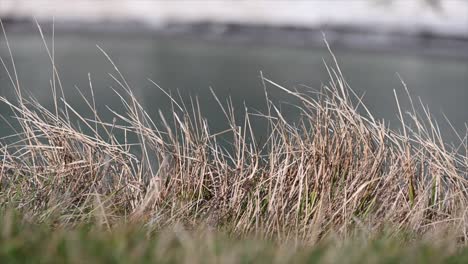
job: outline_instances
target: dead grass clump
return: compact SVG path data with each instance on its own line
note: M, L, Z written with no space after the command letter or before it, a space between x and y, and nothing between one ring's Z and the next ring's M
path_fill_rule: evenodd
M88 118L81 116L65 99L57 70L51 56L54 73L51 85L56 109L49 110L22 95L14 68L10 72L1 59L17 92L17 101L0 98L3 103L10 106L21 129L15 136L16 142L2 146L0 202L5 207L13 207L41 220L53 219L57 224L64 225L95 221L109 228L118 221L142 221L152 230L177 223L193 226L203 224L235 234L314 242L332 233L347 237L357 229L372 233L389 227L393 230L408 230L417 234L430 234L436 231L449 233L465 242L468 234L468 195L466 134L457 149L447 147L427 109L423 108L424 118L414 110L404 117L399 108L402 130L391 130L381 121L376 120L348 86L338 66L329 69L330 82L312 95L289 90L265 78L265 83L283 90L300 101L301 119L295 126L286 121L272 102L268 100L268 112L260 116L269 122L268 140L261 146L252 132L251 119L255 115L246 110L243 123L236 124L232 104L220 105L226 116L230 130L211 133L196 101L188 107L169 96L174 105L171 116L160 115L154 123L135 97L122 74L116 69L116 74L111 75L120 87L114 91L119 95L126 113L114 112L116 119L112 124L100 119L93 99L84 98L95 116ZM220 135L231 137L229 151L219 140ZM79 121L80 126L72 125L71 119ZM117 131L125 136L121 139L115 136ZM130 135L139 141L129 143Z

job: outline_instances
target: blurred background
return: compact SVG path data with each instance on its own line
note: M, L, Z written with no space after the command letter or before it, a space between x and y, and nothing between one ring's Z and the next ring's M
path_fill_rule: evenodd
M90 114L77 89L90 96L88 73L91 78L99 112L110 121L113 116L107 108L123 111L120 101L112 90L118 86L107 73L115 72L96 44L107 52L125 76L137 97L142 101L151 116L158 118L158 110L170 111L170 101L149 79L189 103L191 97L197 97L214 133L225 129L227 125L221 112L210 92L210 86L222 100L231 98L241 119L245 105L252 111L265 111L266 104L260 73L287 88L303 90L307 87L318 89L329 80L323 61L333 62L323 40L324 34L338 58L342 70L350 85L358 95L364 95L364 101L378 119L384 119L396 128L399 124L393 90L401 97L403 106L409 109L403 86L398 75L404 80L416 101L420 98L431 110L438 121L443 135L449 141L459 141L444 116L450 120L455 128L464 135L468 116L468 0L324 0L296 1L216 0L208 1L80 0L0 0L0 12L15 59L21 86L46 107L53 107L51 92L52 67L35 21L41 25L47 45L52 48L67 99L81 114ZM275 87L268 87L269 96L279 104L285 117L293 121L299 117L292 98ZM14 90L4 69L0 73L0 96L13 97ZM0 56L5 59L9 57L5 37L0 35ZM256 125L257 133L261 134L265 128L260 120ZM8 115L8 108L1 105L0 114ZM3 123L1 135L7 135L9 130Z

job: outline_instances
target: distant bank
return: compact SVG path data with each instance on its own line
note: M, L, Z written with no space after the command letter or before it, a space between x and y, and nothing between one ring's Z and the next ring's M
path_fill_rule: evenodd
M55 19L57 28L72 30L129 30L133 31L150 30L161 33L214 38L220 37L238 41L255 38L268 43L284 43L298 45L309 45L321 42L322 32L326 32L328 41L348 46L370 48L396 49L417 47L461 53L468 55L468 1L460 0L440 0L434 5L434 1L412 0L336 0L332 1L318 0L304 1L214 0L210 1L190 0L152 1L146 0L76 0L72 1L54 0L1 0L0 5L0 17L10 25L31 24L34 18L41 22L49 22Z

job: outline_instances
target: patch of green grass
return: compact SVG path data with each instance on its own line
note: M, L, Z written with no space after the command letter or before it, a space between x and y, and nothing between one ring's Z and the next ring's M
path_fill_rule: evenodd
M446 242L435 244L424 241L413 241L407 236L391 236L383 234L372 238L359 235L343 240L330 237L314 245L296 245L292 242L276 243L266 240L247 238L233 238L225 234L206 231L188 231L179 226L162 231L150 233L140 225L125 225L113 227L110 231L96 226L81 226L73 228L53 228L47 224L34 224L8 211L0 214L0 263L168 263L468 263L468 248L457 248L454 243Z

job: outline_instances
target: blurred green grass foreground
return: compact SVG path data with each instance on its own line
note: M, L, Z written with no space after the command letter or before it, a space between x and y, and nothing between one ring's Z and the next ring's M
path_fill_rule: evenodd
M73 228L55 228L48 224L39 224L29 221L10 211L2 211L0 221L0 262L5 263L468 263L468 248L458 248L456 244L441 237L427 238L420 239L409 235L384 233L378 235L361 233L344 239L332 236L314 245L296 244L292 241L284 243L248 238L237 238L218 232L208 230L188 231L180 227L176 227L162 231L148 233L141 224L117 226L110 231L91 225L84 225Z

